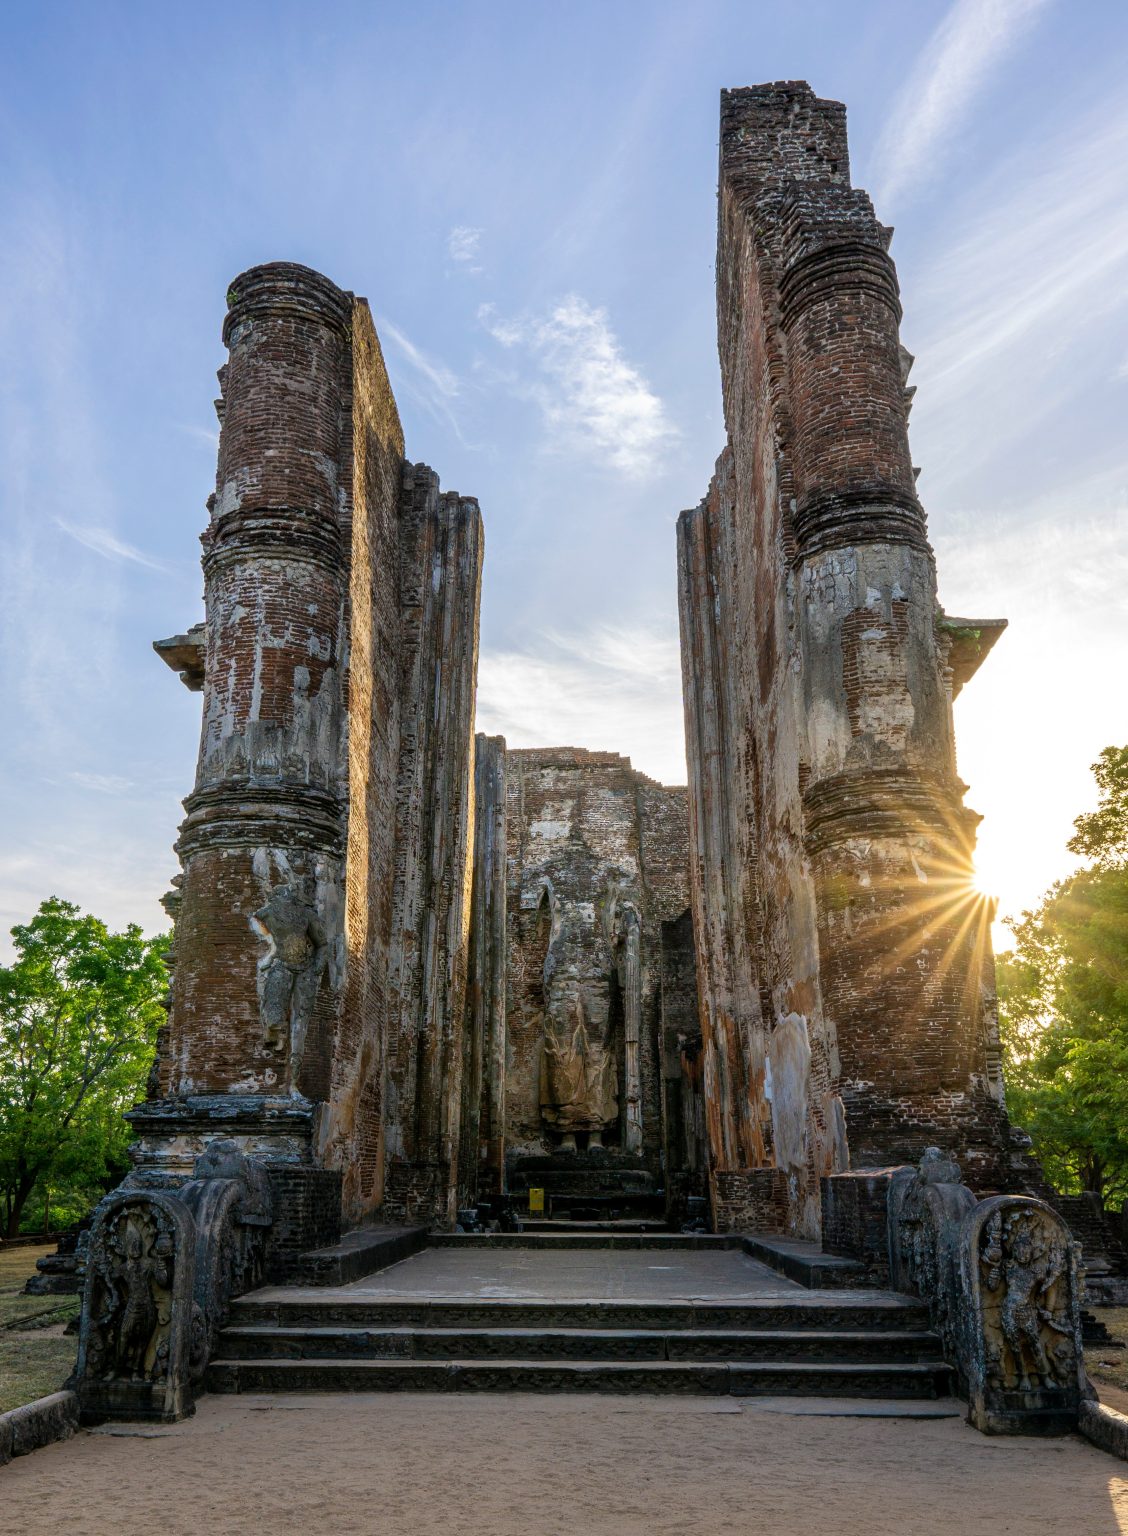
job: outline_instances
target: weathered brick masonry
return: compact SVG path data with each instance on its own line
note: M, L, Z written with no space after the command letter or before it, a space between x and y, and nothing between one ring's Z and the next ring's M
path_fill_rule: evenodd
M677 547L689 790L654 784L616 753L567 748L507 751L504 739L473 735L483 537L478 507L405 458L401 426L367 304L308 269L279 262L243 273L228 291L217 482L203 543L207 623L156 647L204 702L199 766L180 835L173 987L149 1101L133 1112L142 1178L181 1181L207 1140L226 1135L271 1162L277 1192L276 1269L346 1220L454 1221L457 1206L542 1184L567 1205L652 1215L684 1219L687 1197L709 1190L714 1225L819 1232L821 1176L914 1161L930 1143L952 1152L977 1190L1042 1187L1003 1110L987 908L971 882L975 815L964 808L953 743L952 703L1004 626L943 615L908 443L908 370L889 232L850 181L844 108L789 82L722 95L718 260L718 330L727 439L705 501L679 518ZM839 1205L837 1226L863 1233L867 1211Z
M743 1172L752 1206L763 1197L766 1168L784 1175L788 1226L814 1235L819 1229L818 1178L827 1172L915 1160L928 1143L953 1150L978 1188L1004 1188L1030 1172L1012 1142L1001 1101L987 909L971 883L975 815L964 808L953 743L951 702L1002 626L945 619L937 604L935 570L907 442L909 356L899 344L900 303L887 230L850 180L844 107L791 82L722 93L718 249L718 334L728 442L705 500L678 520L679 582L690 799L691 866L709 1139L716 1199L731 1208Z
M177 847L184 869L169 903L178 923L171 1005L151 1101L134 1112L140 1164L155 1176L182 1177L203 1141L221 1133L290 1168L289 1188L306 1167L319 1195L290 1202L311 1213L286 1239L296 1249L327 1231L322 1169L341 1170L346 1220L380 1207L392 1186L399 1206L443 1220L452 1217L458 1140L460 1031L468 920L473 715L482 542L477 503L439 490L435 474L405 461L400 423L367 303L303 267L278 262L243 273L228 292L217 485L204 542L206 626L157 647L204 696L199 770Z

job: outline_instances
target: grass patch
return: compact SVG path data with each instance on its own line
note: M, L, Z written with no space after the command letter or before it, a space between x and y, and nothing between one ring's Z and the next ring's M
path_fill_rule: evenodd
M1086 1348L1084 1356L1086 1369L1095 1386L1109 1386L1128 1393L1128 1307L1094 1307L1093 1313L1107 1328L1111 1335L1126 1346L1123 1350L1111 1349L1107 1346L1095 1345Z
M5 1412L58 1390L75 1365L77 1338L63 1336L62 1326L80 1311L79 1296L29 1296L21 1294L23 1285L34 1272L37 1258L54 1251L54 1244L0 1250L0 1412Z

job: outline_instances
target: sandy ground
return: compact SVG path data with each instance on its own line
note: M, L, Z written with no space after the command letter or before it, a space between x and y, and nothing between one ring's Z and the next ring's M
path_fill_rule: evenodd
M57 1530L76 1536L310 1536L310 1532L413 1536L749 1536L812 1536L1124 1536L1128 1531L1128 1467L1074 1437L1037 1441L984 1438L955 1417L900 1416L914 1405L521 1395L487 1397L406 1395L207 1397L193 1419L169 1429L106 1427L15 1461L0 1472L0 1529L10 1536Z

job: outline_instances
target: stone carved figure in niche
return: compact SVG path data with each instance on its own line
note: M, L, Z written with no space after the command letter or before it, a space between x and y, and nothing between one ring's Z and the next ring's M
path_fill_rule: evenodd
M541 1112L545 1123L562 1136L562 1150L575 1150L575 1132L588 1132L593 1146L600 1145L602 1130L618 1118L618 1086L614 1056L589 1035L581 995L572 998L571 1035L561 1035L546 1029L542 1059L541 1088Z
M290 1079L295 1091L305 1049L306 1037L327 955L325 931L313 902L312 882L294 880L275 886L250 920L253 930L269 946L257 965L257 989L264 1042L269 1048L280 1052L290 1045Z
M550 881L544 880L537 925L547 930L543 970L544 1026L540 1079L541 1117L547 1128L561 1137L560 1150L575 1151L577 1132L587 1133L590 1147L601 1146L603 1131L618 1120L618 1080L616 1063L607 1038L610 982L608 961L602 937L596 930L593 905L559 898Z
M131 1207L119 1212L99 1252L92 1258L93 1284L88 1355L90 1374L111 1378L162 1380L168 1369L168 1340L171 1322L174 1270L174 1235L162 1226L159 1211Z
M605 909L609 940L624 1004L624 1074L625 1100L624 1149L630 1152L640 1152L643 1146L640 1057L642 1001L641 946L641 916L634 902L624 898L613 879L610 896Z
M1067 1257L1053 1231L1047 1229L1037 1209L1013 1209L996 1212L983 1228L979 1258L985 1305L988 1383L993 1386L1024 1391L1068 1382L1076 1370L1075 1351L1064 1278Z

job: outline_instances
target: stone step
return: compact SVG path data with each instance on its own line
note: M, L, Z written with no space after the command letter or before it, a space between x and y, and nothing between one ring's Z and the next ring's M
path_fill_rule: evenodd
M905 1399L946 1397L952 1392L951 1368L932 1362L891 1365L864 1363L833 1364L804 1362L582 1361L531 1362L523 1360L462 1361L408 1361L377 1359L241 1360L219 1357L210 1363L205 1381L212 1392L277 1392L492 1391L733 1395L792 1395Z
M403 1227L370 1226L355 1229L347 1233L334 1245L303 1253L298 1260L292 1283L328 1287L345 1285L408 1257L424 1248L427 1243L427 1230L425 1226Z
M636 1233L553 1230L549 1231L510 1233L430 1233L427 1247L476 1247L500 1249L540 1249L549 1251L575 1249L649 1249L680 1250L736 1249L742 1246L741 1237L733 1234L689 1234L662 1232Z
M595 1196L548 1192L546 1196L546 1213L553 1217L600 1221L605 1220L649 1220L658 1224L657 1230L666 1230L666 1205L665 1196L620 1194Z
M886 1293L863 1298L823 1297L799 1293L793 1298L753 1298L734 1300L533 1299L508 1297L436 1299L366 1295L363 1291L326 1293L311 1289L275 1288L249 1293L231 1302L231 1326L274 1325L285 1327L418 1328L648 1329L657 1331L738 1329L750 1332L779 1331L927 1332L928 1312L916 1299Z
M890 1365L906 1362L941 1363L938 1337L929 1331L885 1332L806 1330L674 1330L669 1332L653 1329L422 1328L288 1327L253 1325L228 1327L221 1333L216 1352L225 1360L334 1359L566 1361L571 1360L665 1360L767 1362L818 1361L833 1365L863 1363Z
M628 1178L613 1174L597 1174L557 1173L540 1176L534 1175L510 1187L510 1193L519 1196L527 1192L528 1187L541 1187L552 1198L582 1199L600 1203L607 1203L622 1199L636 1201L656 1200L660 1202L665 1198L648 1175Z
M808 1289L863 1288L887 1284L886 1276L869 1271L856 1259L824 1252L821 1245L810 1241L773 1235L751 1234L743 1237L743 1249L751 1256Z
M571 1235L575 1234L652 1235L659 1235L669 1232L665 1222L627 1219L595 1219L582 1220L553 1215L547 1218L522 1218L520 1235L541 1234Z
M588 1190L595 1192L600 1189L651 1192L658 1188L658 1180L654 1172L637 1159L605 1149L544 1157L523 1157L514 1161L508 1171L507 1187L512 1191L525 1189L530 1185L571 1191Z

